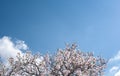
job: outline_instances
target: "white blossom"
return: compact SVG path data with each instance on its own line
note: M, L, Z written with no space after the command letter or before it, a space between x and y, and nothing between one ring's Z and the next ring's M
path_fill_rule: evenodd
M3 63L0 63L1 66L4 66L2 67L0 67L0 72L1 76L102 76L104 72L104 70L106 66L106 61L100 57L96 57L91 53L86 53L82 52L77 49L75 44L70 45L72 46L68 46L64 49L59 49L55 55L53 56L49 56L51 55L47 54L43 56L41 56L38 54L33 55L30 51L25 52L27 53L22 54L18 53L16 57L17 58L11 58L13 57L8 58L9 63L9 67L4 65Z

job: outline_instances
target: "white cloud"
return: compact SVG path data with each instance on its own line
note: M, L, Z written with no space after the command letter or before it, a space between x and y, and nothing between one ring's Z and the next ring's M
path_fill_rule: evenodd
M114 72L118 70L120 68L117 66L113 66L110 70L110 72Z
M109 74L113 76L120 76L120 51L118 51L118 52L114 57L109 60L109 64L112 65L109 71Z
M6 36L4 36L4 37L0 39L0 55L1 57L4 61L5 63L9 57L11 57L15 58L17 53L18 53L18 52L22 54L22 51L20 50L27 50L28 47L27 46L24 42L25 41L18 40L18 42L17 40L15 44L12 40L11 42L11 38Z
M25 43L24 41L18 40L16 42L16 48L19 49L23 50L21 49L26 50L28 49L28 47Z
M116 55L112 58L108 61L111 62L112 62L120 60L120 51L118 51L117 55Z
M120 70L116 73L115 74L114 76L120 76Z

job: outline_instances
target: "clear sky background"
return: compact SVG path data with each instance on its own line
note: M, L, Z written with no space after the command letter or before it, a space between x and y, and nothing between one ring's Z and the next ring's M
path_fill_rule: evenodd
M101 55L106 58L109 59L113 57L117 54L120 49L120 1L118 0L7 0L0 0L0 37L7 36L11 37L13 40L16 39L24 40L25 42L33 52L35 52L39 51L44 54L48 51L52 53L56 51L57 48L63 48L65 47L65 43L71 43L76 42L79 46L78 48L82 50L83 51L94 51L95 56L96 55Z

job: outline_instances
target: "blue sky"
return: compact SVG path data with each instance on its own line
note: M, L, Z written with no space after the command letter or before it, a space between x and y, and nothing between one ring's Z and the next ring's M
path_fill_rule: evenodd
M79 46L80 47L77 47L83 51L94 51L95 55L101 55L106 58L109 59L113 57L117 54L120 49L120 1L118 0L7 0L0 0L0 37L7 36L12 38L13 40L18 39L25 41L25 42L33 52L35 52L39 51L44 54L48 51L52 53L56 51L57 48L63 48L65 47L65 43L71 43L76 42Z

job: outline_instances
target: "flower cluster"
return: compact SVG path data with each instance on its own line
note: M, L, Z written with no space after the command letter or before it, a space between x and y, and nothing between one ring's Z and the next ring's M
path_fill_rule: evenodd
M52 62L51 73L54 76L102 76L104 68L106 67L106 61L100 57L95 57L94 58L93 53L87 52L89 53L85 53L80 51L76 49L76 45L75 44L71 44L73 45L69 47L68 45L65 49L61 50L63 49L58 49L58 51L54 58Z
M46 76L48 73L47 64L46 64L48 60L47 56L43 57L42 57L38 54L32 55L31 52L27 51L29 52L27 52L23 54L18 53L16 57L17 58L12 58L11 56L8 60L9 62L9 66L5 67L4 67L2 71L3 71L2 75L5 76Z

